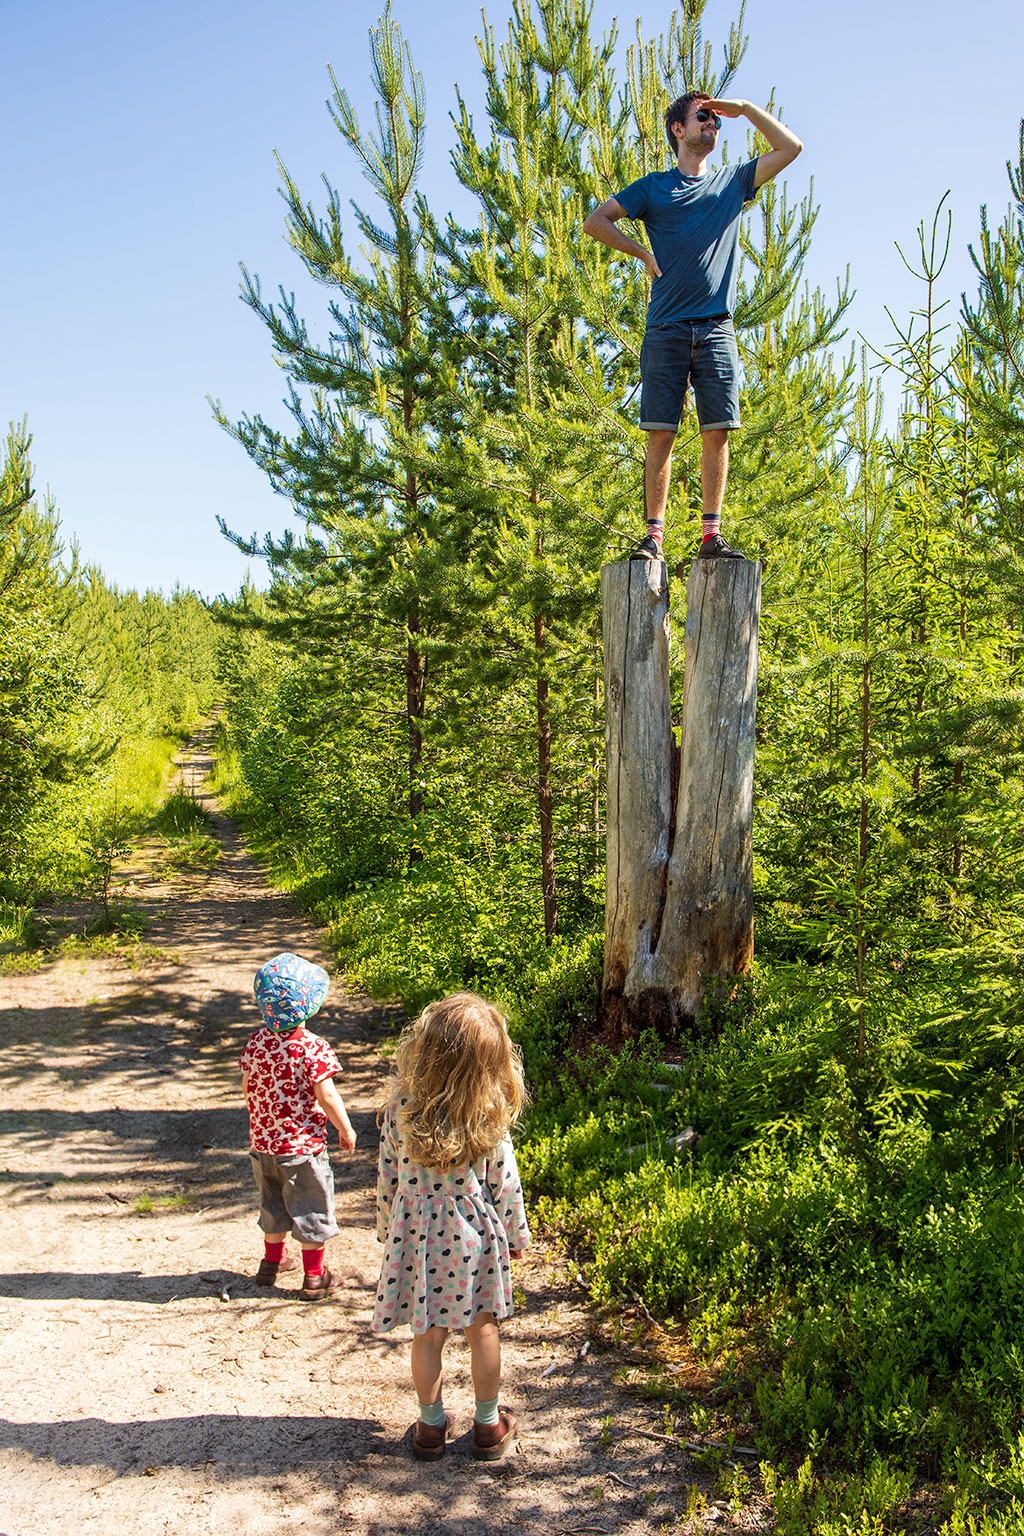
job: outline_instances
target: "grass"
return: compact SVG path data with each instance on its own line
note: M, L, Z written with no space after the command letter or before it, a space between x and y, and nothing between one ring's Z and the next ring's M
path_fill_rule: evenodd
M188 872L212 868L220 854L220 845L212 834L210 818L192 791L179 782L160 802L169 770L169 751L178 745L170 738L136 745L118 772L122 779L132 765L142 778L118 818L116 837L110 829L96 842L106 850L94 855L93 868L83 889L81 907L92 896L92 910L69 917L49 914L26 903L0 903L0 975L18 975L36 972L61 955L104 954L126 956L134 967L148 957L178 960L163 951L149 950L138 942L149 926L149 919L139 905L123 898L123 861L129 854L128 834L149 830L162 839L164 867ZM102 880L102 895L97 895L97 879Z
M167 735L144 738L123 742L118 751L108 793L109 808L116 807L130 834L138 834L158 814L167 794L167 786L173 770L173 757L181 747L181 738Z
M155 1196L149 1190L145 1190L133 1203L133 1209L136 1214L144 1215L159 1211L184 1210L195 1203L195 1196L184 1191Z
M74 959L102 956L115 957L127 963L130 969L136 971L146 964L160 961L173 965L181 964L180 954L162 947L142 941L133 933L108 932L94 935L71 934L60 945L59 954Z
M148 961L162 959L178 964L178 956L143 941L142 936L149 928L148 916L135 904L114 902L106 915L102 912L66 919L58 919L34 912L27 947L0 947L0 975L14 976L32 974L62 958L78 959L90 956L114 956L126 960L133 970Z
M33 908L30 904L0 903L0 953L6 953L17 948L27 948L38 942L38 937Z
M216 736L216 754L208 784L208 791L233 814L241 810L244 793L239 755L222 728Z
M167 852L162 862L165 868L183 872L212 869L219 859L221 851L219 842L211 836L198 834L176 838L167 842Z
M212 868L220 855L220 844L213 834L210 817L192 790L179 782L160 808L152 823L152 828L161 838L166 851L163 861L166 867L183 871L191 871Z
M168 840L199 835L208 831L210 824L209 816L192 789L186 786L183 781L179 781L160 807L152 821L152 828Z

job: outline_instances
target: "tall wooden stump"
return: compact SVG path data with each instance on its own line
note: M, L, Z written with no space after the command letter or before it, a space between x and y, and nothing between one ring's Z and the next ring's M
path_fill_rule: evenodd
M753 952L752 803L761 571L756 562L734 560L694 561L687 584L684 696L677 793L673 795L675 745L669 717L667 573L663 562L621 562L602 569L604 621L608 806L606 931L602 1010L606 1029L613 1035L652 1024L661 1028L697 1015L710 986L747 968Z
M603 1004L606 1027L612 1034L641 1021L622 1016L625 997L637 992L635 970L654 952L663 904L672 815L671 771L674 746L670 713L669 678L669 594L665 561L638 561L607 564L601 571L602 587L606 737L607 822L606 847L607 880Z

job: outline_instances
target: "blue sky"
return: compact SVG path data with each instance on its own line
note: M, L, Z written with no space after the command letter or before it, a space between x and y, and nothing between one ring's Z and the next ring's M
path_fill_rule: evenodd
M172 587L176 579L209 595L238 588L248 564L216 531L216 514L243 531L279 531L292 520L289 508L211 418L205 395L219 397L230 415L258 411L283 423L283 383L260 324L238 299L239 261L261 276L265 291L295 289L313 329L325 311L325 294L307 283L284 241L275 149L311 201L321 198L321 172L348 198L364 199L363 184L324 107L330 62L365 120L371 109L366 36L381 7L366 0L308 0L300 7L264 0L180 0L172 7L120 0L0 0L3 70L0 100L4 225L0 246L0 427L27 414L39 486L51 488L68 536L121 587ZM1000 215L1008 202L1005 161L1015 154L1024 98L1018 63L1024 51L1024 13L1017 0L978 0L968 10L947 0L863 0L857 7L799 0L748 0L745 25L751 42L733 93L764 104L773 89L781 114L807 146L788 176L793 194L804 195L811 177L821 210L807 273L828 290L848 264L858 295L850 326L883 347L891 334L884 307L903 315L918 299L893 243L913 252L916 227L950 188L954 240L944 282L953 313L972 276L966 245L976 235L981 202ZM426 82L429 137L423 187L436 211L473 212L448 166L455 82L483 120L475 2L393 0L393 9ZM615 16L627 41L639 14L647 36L667 26L669 5L594 3L594 29L603 32ZM704 29L717 54L739 7L709 0ZM500 36L511 7L503 0L486 14Z

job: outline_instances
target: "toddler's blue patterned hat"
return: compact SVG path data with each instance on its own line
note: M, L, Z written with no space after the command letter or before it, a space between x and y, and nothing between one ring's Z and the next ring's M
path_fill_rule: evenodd
M260 967L254 978L254 994L267 1026L274 1030L290 1032L318 1011L326 997L330 985L328 974L322 967L291 953L282 953Z

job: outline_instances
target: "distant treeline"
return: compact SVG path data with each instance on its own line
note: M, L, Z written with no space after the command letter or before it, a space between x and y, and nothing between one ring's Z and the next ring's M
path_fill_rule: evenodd
M177 586L168 598L157 592L120 592L62 543L56 509L48 500L41 504L33 485L29 433L25 423L9 428L0 465L0 900L29 903L77 888L89 867L90 850L114 831L132 831L153 807L165 779L172 745L212 706L216 693L216 626L203 601Z

